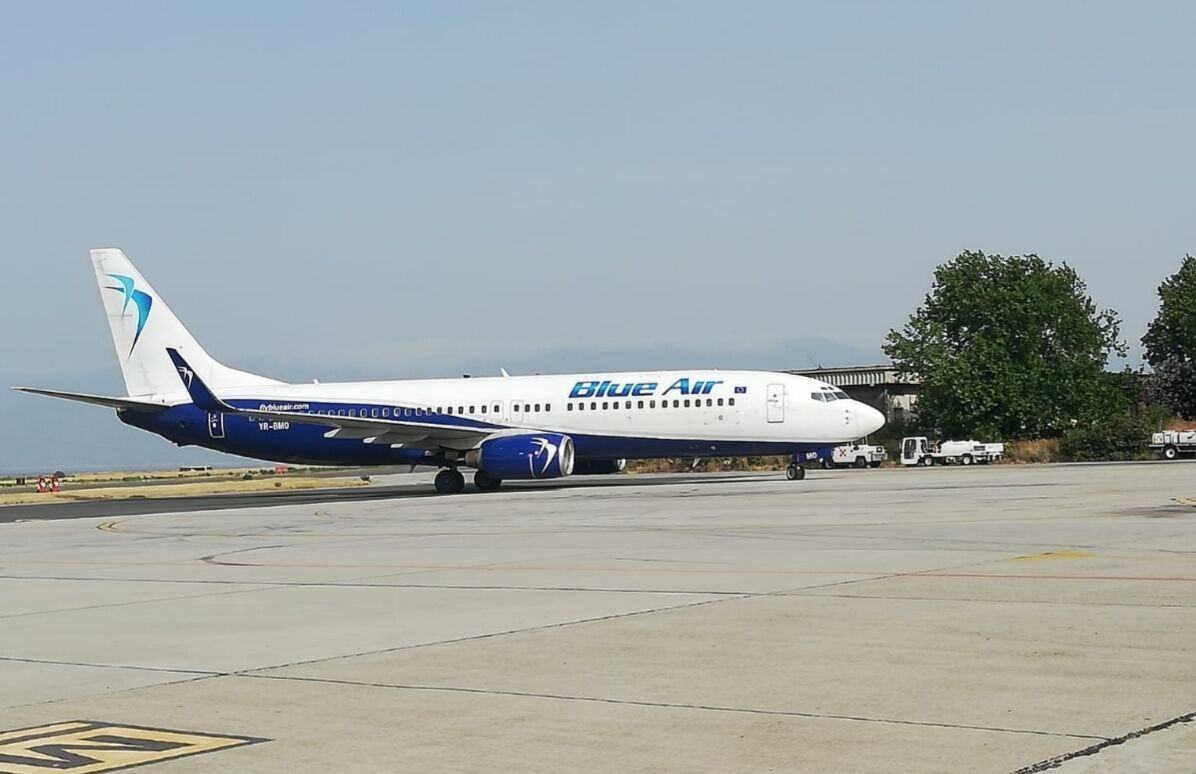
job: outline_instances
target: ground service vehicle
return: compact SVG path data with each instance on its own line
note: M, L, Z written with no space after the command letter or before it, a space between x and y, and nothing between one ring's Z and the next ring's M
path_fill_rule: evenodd
M905 466L932 466L936 464L959 464L963 465L984 464L1000 460L1004 451L1004 445L1000 443L982 443L971 440L961 441L931 441L925 437L907 437L902 440L901 453L901 463Z
M1162 458L1168 460L1175 460L1181 455L1196 454L1196 431L1182 431L1168 430L1152 434L1151 442L1149 448L1159 452Z
M877 468L887 459L887 453L883 445L855 444L837 446L832 449L829 456L823 457L820 461L823 468L828 469L849 466L860 468L870 467Z

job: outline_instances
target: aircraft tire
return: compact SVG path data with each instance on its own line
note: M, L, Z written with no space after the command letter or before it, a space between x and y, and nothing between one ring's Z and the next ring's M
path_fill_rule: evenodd
M786 471L786 476L788 480L803 480L805 477L805 468L799 465L791 464Z
M434 485L437 492L443 494L454 494L462 492L465 485L464 476L458 471L454 469L443 469L437 473L434 481Z
M474 475L474 485L481 491L494 491L499 489L502 483L501 479L494 478L479 468Z

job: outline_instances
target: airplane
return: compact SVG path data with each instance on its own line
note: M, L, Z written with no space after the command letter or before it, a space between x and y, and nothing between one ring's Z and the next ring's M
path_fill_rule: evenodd
M621 470L627 459L790 455L787 479L804 479L803 460L874 432L884 425L884 415L831 385L807 377L767 371L692 370L521 376L466 378L334 383L288 383L228 367L209 356L120 249L100 248L90 254L128 395L114 397L27 387L13 388L25 392L113 408L123 423L161 436L181 446L195 445L239 456L284 463L347 466L438 466L434 484L439 493L461 493L466 483L460 468L472 468L477 490L496 490L505 481L561 478L576 473L610 473Z

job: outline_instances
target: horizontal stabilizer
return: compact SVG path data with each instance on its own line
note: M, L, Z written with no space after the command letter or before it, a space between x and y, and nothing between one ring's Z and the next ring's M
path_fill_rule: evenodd
M131 398L121 398L38 388L24 387L13 387L14 390L31 394L46 396L123 410L146 412L160 411L169 408L168 404Z

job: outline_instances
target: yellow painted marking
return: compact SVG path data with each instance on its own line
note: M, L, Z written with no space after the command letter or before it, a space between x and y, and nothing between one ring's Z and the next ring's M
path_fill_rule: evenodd
M1066 560L1074 560L1079 559L1094 558L1096 554L1083 550L1060 550L1016 557L1006 560L1016 562L1037 562L1057 559Z
M98 525L97 529L104 531L117 532L116 526L118 522L114 521L108 521Z
M1196 507L1196 498L1174 498L1173 501L1179 504L1194 507Z
M114 724L94 721L72 721L0 733L0 772L7 774L43 774L49 771L67 771L88 774L104 772L253 744L268 740L252 737L219 735Z

